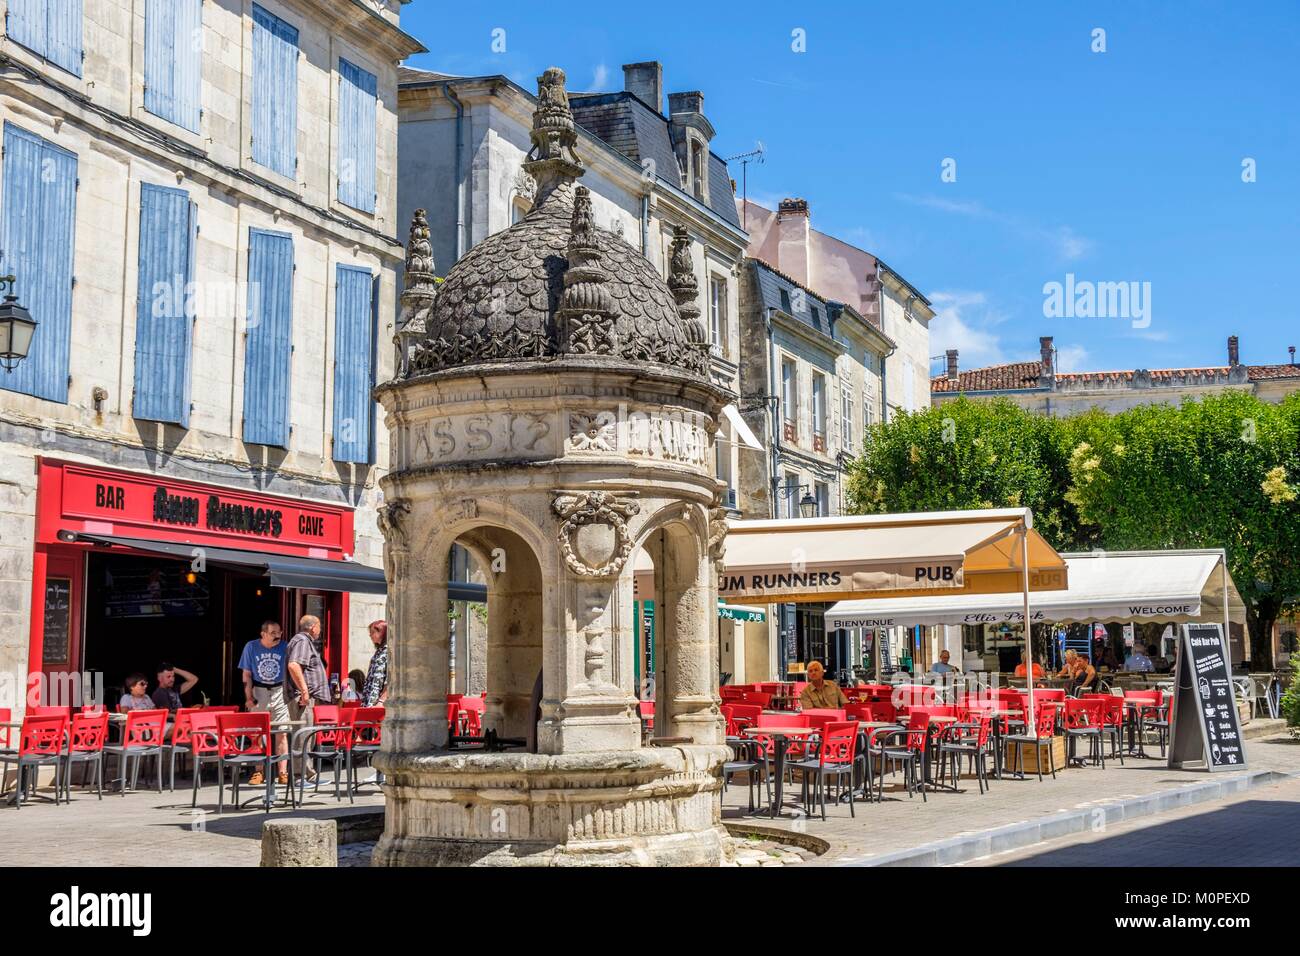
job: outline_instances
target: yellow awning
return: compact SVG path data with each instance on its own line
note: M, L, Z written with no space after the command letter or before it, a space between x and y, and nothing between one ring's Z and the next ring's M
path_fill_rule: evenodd
M991 509L983 510L729 522L724 572L719 574L719 596L728 601L807 602L915 595L919 593L968 594L1016 592L1022 591L1021 528L1028 534L1031 591L1064 589L1068 583L1066 562L1033 530L1030 509Z

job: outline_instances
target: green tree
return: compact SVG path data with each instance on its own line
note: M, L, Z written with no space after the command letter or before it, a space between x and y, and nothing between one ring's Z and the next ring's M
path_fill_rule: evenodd
M1071 421L1034 415L1010 400L974 401L962 397L953 402L896 417L888 423L877 423L867 430L863 454L847 468L846 501L855 514L1000 507L1031 507L1036 528L1053 546L1064 550L1091 546L1087 536L1081 536L1074 504L1066 499L1069 482L1069 463L1076 427Z
M1279 405L1268 404L1247 393L1235 392L1181 404L1140 406L1113 416L1095 414L1077 420L1069 466L1072 482L1067 496L1087 531L1091 529L1102 546L1109 549L1226 548L1230 572L1246 605L1252 661L1257 667L1272 667L1271 631L1279 612L1300 594L1300 395L1292 395Z

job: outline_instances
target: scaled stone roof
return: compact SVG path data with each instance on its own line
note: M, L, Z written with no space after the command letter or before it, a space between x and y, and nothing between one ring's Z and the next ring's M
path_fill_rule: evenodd
M950 380L945 374L931 378L931 393L950 393L1033 389L1042 387L1042 361L1029 361L959 371L957 380ZM1147 369L1150 384L1155 387L1186 384L1189 380L1225 378L1231 373L1231 366ZM1065 385L1082 386L1129 385L1133 383L1137 370L1112 370L1089 372L1057 373L1053 376L1058 386ZM1245 365L1247 380L1252 381L1300 378L1300 365Z
M1041 360L992 366L959 372L957 380L951 380L944 376L933 377L931 381L931 392L968 392L1031 389L1039 387L1042 370Z

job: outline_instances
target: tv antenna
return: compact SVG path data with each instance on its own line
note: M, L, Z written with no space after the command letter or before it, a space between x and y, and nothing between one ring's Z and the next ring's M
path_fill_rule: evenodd
M756 141L756 149L726 158L725 161L729 163L734 160L739 160L742 165L742 228L747 229L747 168L751 162L762 164L765 160L765 145L760 141Z

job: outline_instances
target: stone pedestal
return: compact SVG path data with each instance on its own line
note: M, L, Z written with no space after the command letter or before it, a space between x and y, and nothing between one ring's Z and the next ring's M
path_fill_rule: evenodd
M372 857L375 865L414 866L593 866L716 866L723 858L727 835L720 821L718 770L730 753L726 747L685 746L565 755L473 753L419 757L382 754L376 761L386 775L388 826Z

